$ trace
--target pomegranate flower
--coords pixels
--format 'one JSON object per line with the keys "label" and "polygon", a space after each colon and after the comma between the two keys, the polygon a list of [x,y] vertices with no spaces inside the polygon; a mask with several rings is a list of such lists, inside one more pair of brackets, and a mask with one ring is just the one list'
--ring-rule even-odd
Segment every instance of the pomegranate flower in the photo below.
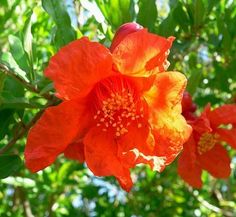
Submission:
{"label": "pomegranate flower", "polygon": [[228,104],[230,105],[224,105],[213,110],[210,109],[210,105],[206,106],[206,107],[201,116],[192,121],[187,122],[192,126],[193,130],[192,134],[189,140],[184,144],[184,148],[182,153],[178,161],[178,172],[181,177],[188,183],[192,186],[198,188],[202,188],[202,182],[201,178],[202,170],[206,170],[213,176],[217,178],[228,178],[230,174],[230,159],[226,150],[220,143],[225,142],[232,146],[231,147],[236,149],[236,129],[225,125],[234,124],[236,123],[236,105]]}
{"label": "pomegranate flower", "polygon": [[159,171],[172,162],[181,150],[183,144],[188,138],[191,132],[191,128],[181,114],[181,103],[182,95],[186,85],[186,77],[178,72],[162,72],[168,51],[173,41],[172,37],[167,39],[147,32],[146,28],[126,36],[115,48],[112,53],[104,46],[96,42],[91,42],[85,37],[72,42],[64,47],[52,57],[45,71],[45,76],[53,80],[57,97],[63,100],[61,104],[46,109],[44,113],[29,133],[25,150],[25,159],[27,168],[33,172],[41,170],[52,164],[58,155],[62,153],[68,158],[87,163],[88,168],[97,176],[115,176],[124,190],[129,191],[133,185],[129,169],[140,163],[148,164],[154,170]]}

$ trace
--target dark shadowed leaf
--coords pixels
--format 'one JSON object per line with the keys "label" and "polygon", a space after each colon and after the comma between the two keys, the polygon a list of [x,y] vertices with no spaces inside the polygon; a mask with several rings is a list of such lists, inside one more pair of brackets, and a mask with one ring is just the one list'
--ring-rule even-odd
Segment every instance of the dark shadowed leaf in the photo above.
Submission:
{"label": "dark shadowed leaf", "polygon": [[51,16],[54,21],[56,25],[56,30],[55,41],[57,48],[59,48],[63,46],[76,39],[76,33],[72,26],[71,25],[71,21],[69,16],[66,10],[66,8],[64,4],[64,1],[50,0],[43,0],[42,3],[43,7],[47,13]]}
{"label": "dark shadowed leaf", "polygon": [[21,168],[22,164],[22,162],[19,156],[17,155],[4,155],[0,156],[0,179],[3,179],[14,174]]}
{"label": "dark shadowed leaf", "polygon": [[153,0],[140,0],[139,3],[139,12],[137,18],[137,22],[146,27],[150,30],[154,30],[153,29],[155,25],[155,22],[157,18],[157,8],[155,2],[157,1]]}

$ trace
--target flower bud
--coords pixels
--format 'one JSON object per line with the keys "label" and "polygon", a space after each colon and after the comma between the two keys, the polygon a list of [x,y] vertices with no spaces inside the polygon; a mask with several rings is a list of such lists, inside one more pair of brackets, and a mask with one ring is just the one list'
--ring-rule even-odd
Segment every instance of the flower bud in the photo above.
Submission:
{"label": "flower bud", "polygon": [[191,110],[192,104],[193,104],[192,99],[192,97],[186,90],[183,95],[182,102],[182,110],[183,112]]}
{"label": "flower bud", "polygon": [[114,50],[126,36],[130,34],[138,31],[144,28],[140,25],[136,23],[133,23],[129,22],[131,23],[126,23],[119,27],[119,28],[116,32],[111,45],[110,48],[111,52],[115,51]]}

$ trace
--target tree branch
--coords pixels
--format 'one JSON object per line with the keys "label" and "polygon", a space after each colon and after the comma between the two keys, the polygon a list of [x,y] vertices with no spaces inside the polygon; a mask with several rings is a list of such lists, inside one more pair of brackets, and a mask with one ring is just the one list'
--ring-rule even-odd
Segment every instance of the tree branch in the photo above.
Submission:
{"label": "tree branch", "polygon": [[27,82],[22,78],[15,73],[7,66],[2,63],[0,63],[0,70],[6,74],[7,75],[11,77],[22,84],[25,88],[32,92],[36,93],[41,96],[48,100],[52,100],[54,97],[54,96],[48,93],[40,93],[40,90],[34,86]]}

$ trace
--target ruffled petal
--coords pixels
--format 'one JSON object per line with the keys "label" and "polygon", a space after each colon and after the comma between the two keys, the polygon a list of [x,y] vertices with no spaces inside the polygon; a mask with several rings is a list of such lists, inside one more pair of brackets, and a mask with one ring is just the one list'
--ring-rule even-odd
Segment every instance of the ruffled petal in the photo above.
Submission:
{"label": "ruffled petal", "polygon": [[36,172],[52,164],[55,160],[58,155],[64,151],[71,142],[73,142],[74,138],[84,133],[86,129],[89,122],[88,111],[85,112],[85,107],[80,102],[70,101],[66,101],[57,106],[46,109],[44,113],[39,120],[31,129],[28,135],[28,137],[24,155],[25,157],[26,167],[33,172]]}
{"label": "ruffled petal", "polygon": [[176,72],[170,71],[172,72],[164,72],[156,75],[155,85],[148,91],[145,93],[144,97],[150,107],[154,107],[155,110],[168,110],[173,109],[178,110],[181,114],[182,110],[181,107],[181,103],[183,95],[183,93],[187,83],[187,79],[186,78],[182,73]]}
{"label": "ruffled petal", "polygon": [[234,128],[229,130],[225,129],[218,128],[216,131],[216,133],[221,137],[219,138],[229,144],[232,148],[236,149],[236,129]]}
{"label": "ruffled petal", "polygon": [[156,75],[156,79],[155,86],[149,91],[144,96],[148,103],[150,108],[150,123],[153,129],[153,133],[156,141],[155,150],[157,156],[161,156],[166,157],[166,164],[171,163],[182,149],[183,145],[187,140],[191,134],[192,128],[187,124],[185,119],[181,114],[181,102],[184,89],[186,85],[186,80],[185,76],[180,73],[176,72],[164,72]]}
{"label": "ruffled petal", "polygon": [[163,170],[165,166],[165,158],[157,156],[154,155],[154,141],[155,143],[153,136],[150,131],[148,123],[143,122],[139,124],[142,125],[138,128],[135,124],[129,128],[129,132],[121,137],[121,138],[117,140],[118,146],[118,155],[122,161],[122,162],[127,168],[131,168],[135,167],[135,165],[143,163],[144,164],[148,164],[151,168],[151,169],[159,172]]}
{"label": "ruffled petal", "polygon": [[121,162],[117,156],[117,146],[116,142],[111,133],[107,132],[103,132],[100,128],[94,127],[87,133],[84,139],[85,149],[85,159],[88,166],[93,173],[98,176],[115,176],[119,182],[122,188],[127,191],[131,191],[130,190],[133,184],[131,179],[129,170],[123,166]]}
{"label": "ruffled petal", "polygon": [[167,59],[168,51],[173,43],[174,37],[165,38],[147,32],[147,30],[143,29],[128,35],[120,42],[113,52],[113,60],[119,72],[130,76],[145,77],[157,72],[161,72],[166,70],[167,64],[166,57]]}
{"label": "ruffled petal", "polygon": [[229,105],[224,105],[217,108],[210,112],[208,112],[208,117],[210,120],[211,124],[213,127],[217,127],[222,124],[235,124],[236,122],[236,105],[232,104],[227,104]]}
{"label": "ruffled petal", "polygon": [[74,142],[76,143],[72,143],[65,149],[64,153],[65,157],[69,158],[70,159],[80,161],[78,162],[83,163],[85,159],[84,152],[84,144],[81,142]]}
{"label": "ruffled petal", "polygon": [[230,175],[231,170],[230,167],[230,161],[231,161],[226,150],[225,149],[222,145],[216,144],[212,149],[207,152],[206,152],[203,154],[198,156],[198,161],[201,167],[206,170],[213,176],[217,178],[228,178]]}
{"label": "ruffled petal", "polygon": [[188,183],[190,185],[196,188],[201,188],[202,186],[202,182],[201,178],[202,170],[198,164],[197,165],[196,154],[196,145],[193,136],[191,136],[189,140],[184,144],[184,148],[178,160],[178,173],[184,181]]}
{"label": "ruffled petal", "polygon": [[112,58],[109,50],[100,44],[95,42],[91,42],[85,37],[80,39],[72,42],[64,47],[60,49],[61,50],[50,59],[49,66],[45,70],[45,76],[53,80],[55,88],[57,92],[57,96],[61,98],[66,100],[75,98],[86,95],[90,91],[94,84],[100,80],[113,74],[112,69]]}

